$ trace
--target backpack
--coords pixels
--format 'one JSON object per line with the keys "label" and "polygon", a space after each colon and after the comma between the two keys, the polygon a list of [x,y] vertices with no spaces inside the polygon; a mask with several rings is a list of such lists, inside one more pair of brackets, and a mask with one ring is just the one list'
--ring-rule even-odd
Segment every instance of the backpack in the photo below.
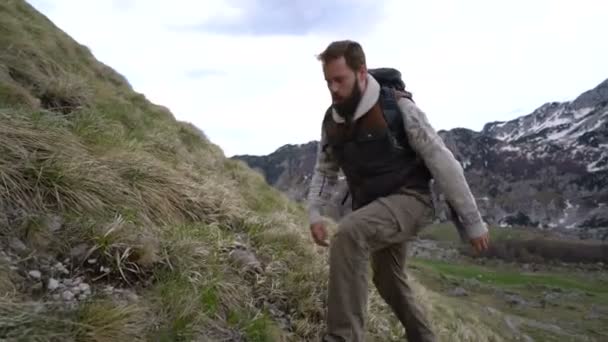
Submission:
{"label": "backpack", "polygon": [[405,84],[402,78],[401,72],[394,68],[388,68],[385,67],[381,68],[368,69],[368,73],[374,77],[382,87],[386,87],[396,89],[401,91],[405,91]]}
{"label": "backpack", "polygon": [[[406,90],[406,86],[402,78],[402,74],[398,69],[387,67],[376,68],[368,69],[368,73],[380,84],[382,106],[388,126],[394,137],[399,137],[403,138],[403,117],[393,90],[403,93],[413,102],[412,93]],[[431,189],[433,206],[435,209],[435,217],[438,217],[437,209],[442,205],[447,206],[449,220],[453,222],[460,236],[461,240],[466,240],[465,229],[454,207],[450,202],[438,195],[438,190],[433,180]],[[342,201],[343,206],[348,198],[350,192],[348,191]]]}

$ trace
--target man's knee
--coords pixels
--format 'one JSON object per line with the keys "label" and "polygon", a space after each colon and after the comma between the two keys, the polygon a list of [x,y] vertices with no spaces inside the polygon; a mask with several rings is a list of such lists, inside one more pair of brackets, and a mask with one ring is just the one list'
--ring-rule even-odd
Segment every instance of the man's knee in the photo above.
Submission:
{"label": "man's knee", "polygon": [[340,222],[332,243],[339,246],[347,246],[360,248],[364,248],[366,244],[365,237],[365,228],[360,219],[355,215],[351,214],[343,218],[341,222]]}

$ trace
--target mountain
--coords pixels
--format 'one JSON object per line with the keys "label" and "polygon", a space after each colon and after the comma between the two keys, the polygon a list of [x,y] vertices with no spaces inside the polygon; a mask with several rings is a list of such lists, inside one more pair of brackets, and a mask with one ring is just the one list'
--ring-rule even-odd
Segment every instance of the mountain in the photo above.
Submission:
{"label": "mountain", "polygon": [[268,156],[238,155],[232,158],[241,160],[247,163],[249,167],[261,173],[267,182],[283,192],[292,200],[300,201],[305,198],[316,159],[317,142],[313,141],[305,144],[295,145],[287,145],[283,146]]}
{"label": "mountain", "polygon": [[[490,122],[479,132],[462,128],[439,132],[448,147],[464,167],[466,176],[486,220],[496,225],[525,225],[551,228],[580,229],[608,227],[608,129],[608,79],[594,88],[583,93],[573,101],[546,103],[531,113],[513,120],[504,122]],[[234,156],[253,166],[265,176],[268,183],[289,194],[291,198],[304,202],[307,192],[307,186],[313,171],[317,142],[312,141],[304,145],[288,145],[267,156]]]}

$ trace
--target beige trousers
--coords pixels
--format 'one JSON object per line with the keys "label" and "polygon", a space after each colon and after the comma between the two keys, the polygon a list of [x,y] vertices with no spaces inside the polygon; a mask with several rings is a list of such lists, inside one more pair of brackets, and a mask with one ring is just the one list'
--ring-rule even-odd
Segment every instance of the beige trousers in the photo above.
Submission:
{"label": "beige trousers", "polygon": [[409,342],[435,342],[436,338],[422,309],[415,301],[404,270],[407,243],[414,238],[423,227],[431,223],[433,214],[430,197],[419,195],[397,194],[379,199],[360,209],[350,213],[342,219],[330,245],[329,260],[330,269],[328,294],[327,329],[323,341],[364,342],[368,295],[368,263],[371,259],[373,274],[373,282],[379,293],[403,325]]}

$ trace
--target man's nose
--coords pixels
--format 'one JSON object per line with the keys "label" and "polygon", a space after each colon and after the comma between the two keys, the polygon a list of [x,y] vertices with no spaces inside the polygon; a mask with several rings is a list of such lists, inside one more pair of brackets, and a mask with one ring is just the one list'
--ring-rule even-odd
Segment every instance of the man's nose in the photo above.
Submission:
{"label": "man's nose", "polygon": [[334,94],[337,94],[339,87],[337,83],[338,82],[331,82],[329,86],[330,91]]}

